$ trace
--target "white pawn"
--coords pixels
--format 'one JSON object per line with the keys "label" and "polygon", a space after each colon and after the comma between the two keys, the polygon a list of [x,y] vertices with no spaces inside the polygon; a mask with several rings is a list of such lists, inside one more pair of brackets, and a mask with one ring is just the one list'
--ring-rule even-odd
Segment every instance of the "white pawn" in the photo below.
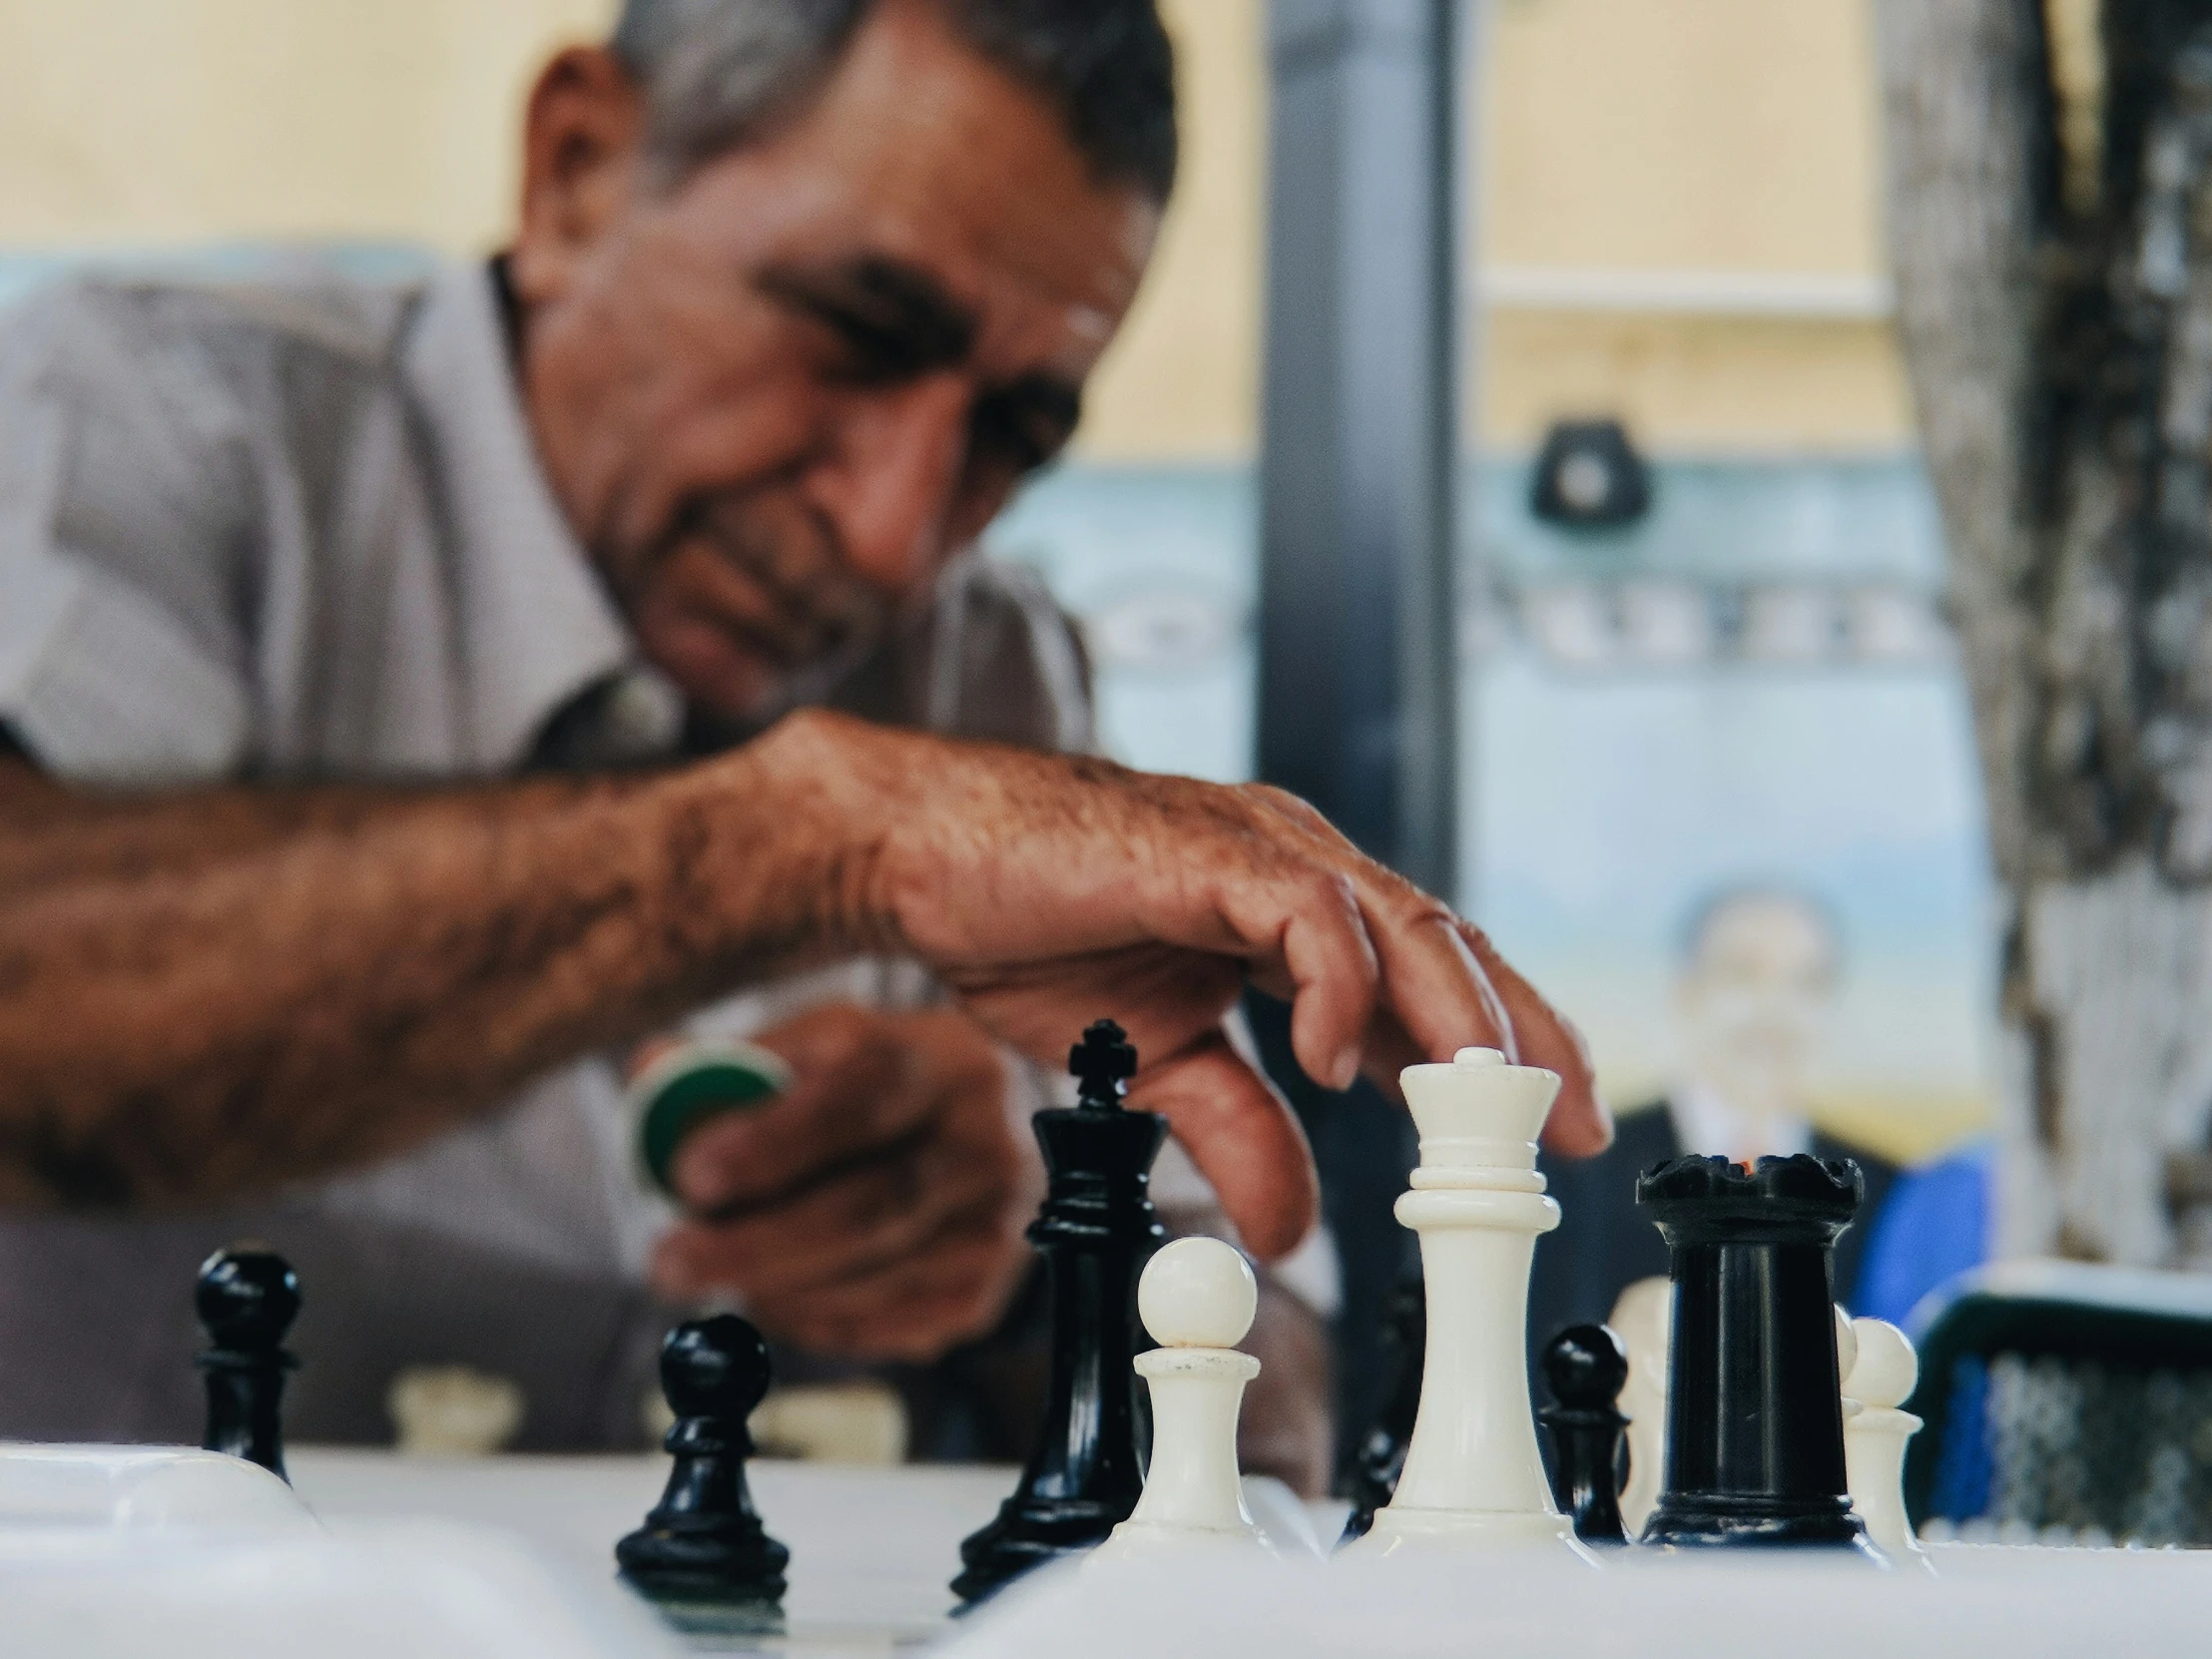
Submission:
{"label": "white pawn", "polygon": [[1630,1374],[1617,1398],[1617,1406],[1628,1418],[1629,1472],[1618,1499],[1625,1529],[1631,1539],[1638,1537],[1661,1495],[1664,1477],[1673,1285],[1667,1277],[1656,1276],[1631,1283],[1621,1291],[1607,1322],[1621,1339],[1629,1355]]}
{"label": "white pawn", "polygon": [[1376,1512],[1370,1533],[1345,1547],[1349,1556],[1389,1556],[1403,1547],[1564,1550],[1588,1558],[1554,1504],[1538,1450],[1528,1388],[1525,1330],[1528,1282],[1535,1237],[1559,1225],[1560,1212],[1535,1167],[1537,1138],[1560,1081],[1550,1070],[1508,1065],[1496,1049],[1461,1049],[1450,1063],[1408,1066],[1400,1079],[1420,1136],[1420,1161],[1393,1210],[1399,1222],[1419,1235],[1427,1307],[1421,1395],[1392,1501]]}
{"label": "white pawn", "polygon": [[1844,1429],[1848,1481],[1854,1509],[1865,1523],[1872,1541],[1894,1558],[1933,1564],[1913,1534],[1903,1498],[1903,1467],[1909,1439],[1923,1426],[1921,1418],[1901,1408],[1918,1381],[1918,1359],[1910,1340],[1894,1324],[1863,1317],[1850,1322],[1855,1351],[1843,1382],[1846,1410]]}
{"label": "white pawn", "polygon": [[1238,1422],[1244,1388],[1262,1368],[1259,1361],[1233,1347],[1249,1332],[1257,1310],[1257,1283],[1251,1267],[1237,1250],[1213,1238],[1191,1237],[1170,1243],[1153,1255],[1139,1279],[1138,1310],[1145,1328],[1162,1347],[1135,1357],[1134,1368],[1149,1383],[1153,1426],[1152,1453],[1142,1493],[1133,1512],[1094,1553],[1093,1560],[1109,1560],[1222,1543],[1268,1547],[1244,1501],[1237,1452]]}

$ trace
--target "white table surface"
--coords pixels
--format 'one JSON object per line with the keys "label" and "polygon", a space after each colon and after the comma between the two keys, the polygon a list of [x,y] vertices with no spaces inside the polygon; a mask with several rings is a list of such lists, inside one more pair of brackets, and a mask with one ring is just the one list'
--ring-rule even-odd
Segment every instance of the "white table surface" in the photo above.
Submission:
{"label": "white table surface", "polygon": [[[792,1549],[785,1615],[790,1646],[816,1652],[881,1653],[946,1632],[953,1600],[945,1586],[959,1569],[958,1542],[989,1519],[1016,1483],[1017,1471],[1007,1467],[915,1465],[881,1468],[758,1459],[748,1467],[752,1491],[770,1532]],[[511,1532],[569,1571],[612,1578],[614,1542],[639,1524],[659,1495],[670,1465],[666,1456],[501,1456],[451,1459],[402,1456],[387,1452],[303,1447],[286,1451],[293,1485],[320,1517],[338,1529],[351,1520],[433,1517]]]}

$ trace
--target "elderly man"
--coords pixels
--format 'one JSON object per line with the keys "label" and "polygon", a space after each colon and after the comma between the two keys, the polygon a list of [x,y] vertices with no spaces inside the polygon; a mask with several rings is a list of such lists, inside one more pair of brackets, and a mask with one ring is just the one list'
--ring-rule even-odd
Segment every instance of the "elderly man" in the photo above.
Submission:
{"label": "elderly man", "polygon": [[[1057,453],[1146,265],[1175,166],[1170,51],[1148,0],[631,0],[611,44],[556,57],[528,100],[520,229],[502,258],[398,290],[319,280],[234,292],[85,282],[35,301],[0,330],[0,1433],[121,1437],[192,1432],[185,1284],[200,1251],[250,1228],[296,1254],[308,1284],[301,1434],[375,1434],[392,1372],[410,1356],[475,1363],[522,1383],[531,1445],[629,1440],[661,1295],[739,1294],[771,1333],[832,1356],[924,1359],[992,1324],[1016,1275],[1029,1188],[1005,1055],[1051,1066],[1086,1020],[1115,1015],[1141,1048],[1134,1102],[1163,1112],[1255,1255],[1286,1253],[1314,1224],[1315,1174],[1294,1119],[1231,1045],[1223,1022],[1246,980],[1293,998],[1297,1056],[1329,1085],[1470,1043],[1502,1043],[1567,1075],[1551,1139],[1588,1152],[1608,1135],[1576,1037],[1473,931],[1279,793],[1142,776],[1071,754],[1085,743],[1080,653],[1033,586],[964,552],[1024,475]],[[719,998],[777,982],[750,1017],[798,1076],[776,1106],[699,1131],[674,1168],[688,1219],[639,1237],[614,1110],[621,1056]]]}

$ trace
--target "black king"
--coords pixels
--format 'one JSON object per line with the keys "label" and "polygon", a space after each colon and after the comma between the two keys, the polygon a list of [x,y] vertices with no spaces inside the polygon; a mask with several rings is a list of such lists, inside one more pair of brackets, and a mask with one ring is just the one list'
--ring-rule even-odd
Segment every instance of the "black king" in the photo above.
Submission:
{"label": "black king", "polygon": [[1099,1020],[1070,1052],[1069,1069],[1081,1084],[1077,1107],[1038,1111],[1032,1120],[1049,1178],[1047,1198],[1026,1235],[1043,1257],[1052,1312],[1051,1377],[1043,1422],[1018,1486],[993,1520],[961,1545],[963,1570],[950,1586],[964,1603],[980,1600],[1036,1565],[1101,1542],[1133,1509],[1143,1487],[1137,1440],[1134,1287],[1142,1264],[1166,1237],[1148,1194],[1149,1170],[1167,1132],[1162,1116],[1123,1109],[1123,1099],[1138,1056],[1115,1021]]}

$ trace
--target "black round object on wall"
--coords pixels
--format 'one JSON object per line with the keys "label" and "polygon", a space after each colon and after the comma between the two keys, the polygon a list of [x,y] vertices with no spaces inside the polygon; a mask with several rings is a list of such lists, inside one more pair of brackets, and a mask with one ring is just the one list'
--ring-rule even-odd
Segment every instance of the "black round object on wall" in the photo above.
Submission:
{"label": "black round object on wall", "polygon": [[1613,528],[1635,522],[1648,512],[1653,497],[1650,467],[1633,446],[1620,420],[1605,418],[1557,421],[1548,432],[1534,468],[1530,509],[1541,519],[1573,528]]}

